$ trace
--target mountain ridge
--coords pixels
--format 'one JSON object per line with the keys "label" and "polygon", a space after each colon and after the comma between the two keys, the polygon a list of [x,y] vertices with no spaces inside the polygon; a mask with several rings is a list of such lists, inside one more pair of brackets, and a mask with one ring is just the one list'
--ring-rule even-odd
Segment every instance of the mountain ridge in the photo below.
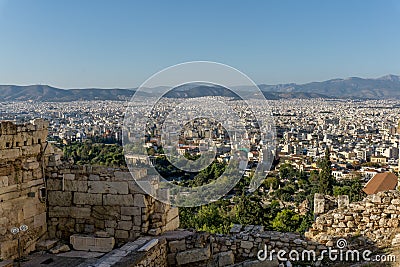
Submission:
{"label": "mountain ridge", "polygon": [[[272,85],[262,84],[258,85],[266,98],[274,100],[286,98],[304,98],[308,99],[313,98],[375,99],[400,99],[400,76],[389,74],[375,79],[369,78],[350,77],[345,79],[340,78],[302,84],[291,83]],[[34,101],[63,102],[83,100],[105,100],[126,101],[130,99],[136,91],[136,89],[121,89],[117,88],[109,89],[92,88],[80,89],[62,89],[47,85],[29,85],[25,86],[9,85],[0,85],[0,101]],[[182,98],[208,96],[213,96],[217,95],[235,97],[231,91],[223,87],[203,84],[179,87],[167,93],[164,97],[178,98]],[[155,88],[149,88],[147,92],[141,90],[140,94],[146,96],[155,96],[160,91]],[[246,87],[239,86],[233,88],[240,88],[242,94],[246,94]]]}

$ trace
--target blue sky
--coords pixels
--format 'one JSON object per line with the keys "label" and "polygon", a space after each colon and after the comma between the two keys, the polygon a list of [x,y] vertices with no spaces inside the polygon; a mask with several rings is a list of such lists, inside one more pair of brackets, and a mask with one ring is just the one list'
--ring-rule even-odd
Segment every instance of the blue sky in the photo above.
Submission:
{"label": "blue sky", "polygon": [[273,1],[138,1],[66,0],[62,1],[44,0],[0,0],[0,84],[47,84],[63,88],[101,87],[106,88],[116,87],[127,88],[136,87],[154,73],[174,64],[196,60],[216,61],[230,65],[245,73],[256,82],[271,84],[293,82],[300,83],[353,76],[366,77],[378,77],[389,73],[400,74],[400,1],[392,0],[381,1],[357,0],[313,1],[278,0]]}

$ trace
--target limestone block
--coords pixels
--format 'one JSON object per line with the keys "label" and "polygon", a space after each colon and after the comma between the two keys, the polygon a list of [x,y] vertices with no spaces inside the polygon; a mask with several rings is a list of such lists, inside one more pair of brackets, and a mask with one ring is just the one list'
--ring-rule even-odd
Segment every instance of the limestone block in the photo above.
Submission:
{"label": "limestone block", "polygon": [[249,241],[241,241],[240,243],[240,247],[245,249],[249,249],[253,248],[253,242]]}
{"label": "limestone block", "polygon": [[234,255],[232,251],[228,251],[226,252],[222,252],[216,255],[218,259],[218,266],[229,266],[234,264]]}
{"label": "limestone block", "polygon": [[54,178],[56,179],[48,179],[47,182],[47,190],[62,190],[62,180],[58,179]]}
{"label": "limestone block", "polygon": [[166,217],[167,222],[171,221],[173,219],[178,216],[179,216],[179,212],[178,208],[174,207],[170,209],[167,213],[167,219]]}
{"label": "limestone block", "polygon": [[73,203],[75,204],[86,205],[97,205],[101,206],[102,204],[102,194],[93,194],[87,193],[75,192],[74,195]]}
{"label": "limestone block", "polygon": [[176,230],[179,226],[180,222],[179,220],[179,216],[176,217],[170,221],[165,224],[167,225],[165,225],[163,230],[166,231],[171,231]]}
{"label": "limestone block", "polygon": [[197,262],[204,261],[209,259],[211,255],[209,246],[208,248],[201,248],[189,250],[177,253],[176,257],[177,265],[182,265]]}
{"label": "limestone block", "polygon": [[134,202],[133,200],[133,196],[131,195],[119,195],[105,194],[107,195],[103,195],[103,205],[110,206],[132,206]]}
{"label": "limestone block", "polygon": [[66,191],[83,192],[87,192],[88,188],[88,184],[87,181],[73,180],[65,180],[64,183],[64,190]]}
{"label": "limestone block", "polygon": [[71,206],[72,200],[72,194],[71,192],[53,191],[49,191],[48,194],[48,201],[50,206]]}
{"label": "limestone block", "polygon": [[321,214],[325,212],[325,198],[323,194],[319,194],[317,192],[314,196],[314,213],[317,214]]}
{"label": "limestone block", "polygon": [[121,215],[134,216],[139,216],[141,215],[141,211],[140,207],[121,207]]}
{"label": "limestone block", "polygon": [[117,229],[126,230],[130,230],[132,227],[132,221],[119,221],[118,224]]}
{"label": "limestone block", "polygon": [[36,250],[40,251],[44,251],[48,250],[52,248],[57,244],[58,240],[47,240],[39,242],[36,245]]}
{"label": "limestone block", "polygon": [[89,193],[93,193],[106,194],[104,193],[111,194],[128,194],[129,192],[128,183],[126,182],[121,182],[101,181],[89,181],[88,184],[88,191]]}
{"label": "limestone block", "polygon": [[112,237],[97,237],[85,235],[73,234],[75,235],[70,236],[70,242],[74,249],[77,250],[85,251],[104,252],[110,252],[114,247],[115,243],[115,239]]}
{"label": "limestone block", "polygon": [[170,252],[174,252],[173,253],[177,252],[184,251],[186,250],[186,246],[185,239],[180,240],[170,241],[169,244]]}

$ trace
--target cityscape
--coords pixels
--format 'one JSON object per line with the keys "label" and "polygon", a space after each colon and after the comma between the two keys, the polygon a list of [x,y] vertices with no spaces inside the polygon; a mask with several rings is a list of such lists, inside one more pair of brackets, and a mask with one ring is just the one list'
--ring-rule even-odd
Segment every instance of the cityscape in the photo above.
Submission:
{"label": "cityscape", "polygon": [[98,0],[94,1],[0,0],[0,267],[363,267],[400,267],[400,52],[400,2],[371,0],[299,1],[272,0],[264,1],[162,1]]}
{"label": "cityscape", "polygon": [[[209,198],[213,203],[196,207],[179,207],[179,224],[174,221],[175,227],[204,231],[214,234],[232,234],[236,231],[248,231],[256,226],[266,230],[284,233],[292,232],[298,235],[314,236],[319,241],[321,231],[315,232],[316,218],[335,208],[352,203],[386,190],[397,190],[399,166],[399,121],[400,101],[394,99],[380,100],[305,98],[266,100],[268,109],[260,111],[263,116],[273,118],[273,127],[268,128],[276,133],[270,137],[273,144],[272,162],[255,191],[251,189],[250,181],[261,159],[260,132],[254,126],[255,118],[244,110],[242,101],[233,97],[213,96],[205,96],[198,98],[164,98],[149,114],[148,106],[153,100],[145,97],[133,107],[128,101],[94,100],[63,102],[14,101],[1,103],[0,114],[1,121],[21,125],[40,119],[48,123],[47,143],[51,144],[56,162],[83,167],[88,165],[120,169],[141,170],[138,174],[140,178],[135,182],[154,180],[154,168],[166,181],[157,180],[162,190],[152,188],[147,190],[141,185],[146,194],[175,205],[189,205],[200,198],[206,204]],[[216,197],[208,198],[201,192],[193,198],[184,199],[194,189],[213,183],[236,158],[232,153],[236,148],[242,153],[238,163],[240,177],[228,171],[228,187],[217,183],[225,192],[222,198]],[[150,119],[135,121],[135,129],[147,131],[146,138],[136,140],[142,147],[123,145],[123,128],[127,109],[133,110],[134,117],[150,114]],[[198,114],[206,114],[205,110],[214,110],[214,114],[230,114],[230,106],[239,113],[230,123],[227,116],[221,123],[214,119],[203,118]],[[125,240],[124,230],[105,227],[104,236]],[[78,187],[71,204],[83,208],[85,201],[75,199],[79,193]],[[106,182],[105,193],[114,190],[117,182]],[[20,146],[20,142],[3,143],[3,149]],[[244,247],[243,255],[251,258],[256,255]],[[68,204],[58,203],[57,197],[48,204],[58,207]],[[260,100],[249,101],[252,109],[260,106]],[[240,125],[240,131],[227,131],[230,125]],[[170,183],[184,187],[183,191],[175,192]],[[226,103],[216,109],[214,101]],[[329,173],[325,181],[323,175],[325,167]],[[3,187],[13,183],[3,179]],[[232,254],[223,252],[224,257],[231,258]],[[393,261],[393,254],[387,254],[387,258]],[[59,179],[58,173],[52,173],[52,177]],[[166,117],[171,111],[178,115]],[[104,205],[106,199],[101,199],[99,203]],[[102,229],[95,225],[92,231]],[[57,190],[52,185],[47,190]],[[50,197],[54,191],[47,191]],[[31,145],[25,141],[23,145]],[[275,263],[276,257],[270,261]],[[90,198],[95,196],[87,193]],[[205,153],[211,153],[208,158]],[[123,155],[124,148],[126,163]],[[161,198],[166,194],[168,198]]]}

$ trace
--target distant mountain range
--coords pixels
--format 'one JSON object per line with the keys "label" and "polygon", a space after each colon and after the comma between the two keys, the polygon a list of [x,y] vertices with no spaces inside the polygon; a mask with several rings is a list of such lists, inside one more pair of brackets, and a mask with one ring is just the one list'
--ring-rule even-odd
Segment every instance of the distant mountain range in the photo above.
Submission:
{"label": "distant mountain range", "polygon": [[[265,97],[273,100],[287,98],[291,99],[296,98],[331,98],[354,99],[400,99],[400,76],[392,75],[387,75],[376,79],[366,79],[355,77],[344,79],[334,79],[321,82],[314,82],[303,84],[298,84],[292,83],[288,84],[270,85],[261,84],[259,87],[262,91]],[[130,99],[135,92],[135,89],[98,89],[94,88],[84,89],[61,89],[45,85],[15,86],[17,85],[0,85],[0,101],[37,101],[64,102],[82,100],[114,100],[125,101]],[[190,86],[181,86],[167,93],[164,97],[177,98],[185,98],[207,96],[214,96],[218,95],[236,97],[232,92],[222,87],[204,84],[195,84]],[[151,96],[158,95],[159,89],[155,88],[150,88],[145,92],[141,92],[142,95]],[[248,88],[244,87],[236,87],[244,96],[248,92]]]}
{"label": "distant mountain range", "polygon": [[320,82],[313,82],[299,85],[294,83],[290,84],[270,85],[259,85],[261,90],[267,92],[290,93],[315,93],[324,95],[333,98],[351,98],[364,99],[368,98],[373,99],[400,98],[400,76],[392,75],[387,75],[376,79],[366,79],[355,77],[344,79],[336,79]]}
{"label": "distant mountain range", "polygon": [[44,85],[17,86],[13,85],[0,85],[0,101],[27,101],[31,100],[35,101],[64,102],[82,100],[129,100],[132,96],[134,92],[133,90],[123,89],[70,89],[66,90]]}

